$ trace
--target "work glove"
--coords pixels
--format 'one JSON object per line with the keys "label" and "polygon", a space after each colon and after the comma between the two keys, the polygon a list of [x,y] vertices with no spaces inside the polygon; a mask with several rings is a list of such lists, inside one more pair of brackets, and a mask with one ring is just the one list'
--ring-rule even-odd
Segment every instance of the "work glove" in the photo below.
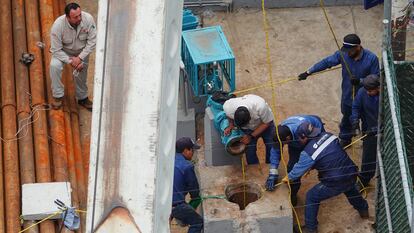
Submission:
{"label": "work glove", "polygon": [[197,207],[201,204],[202,200],[199,196],[198,198],[191,199],[189,203],[188,204],[194,208],[192,209],[197,209]]}
{"label": "work glove", "polygon": [[354,76],[353,75],[350,79],[352,85],[355,86],[359,86],[360,82],[360,80]]}
{"label": "work glove", "polygon": [[373,127],[366,132],[367,136],[376,136],[378,132],[378,128],[377,127]]}
{"label": "work glove", "polygon": [[271,191],[275,190],[275,186],[278,180],[278,175],[274,174],[270,174],[267,179],[266,184],[265,183],[266,189],[267,191]]}
{"label": "work glove", "polygon": [[305,72],[304,72],[298,75],[298,79],[299,81],[304,80],[308,79],[306,78],[310,75],[307,71]]}
{"label": "work glove", "polygon": [[354,137],[360,134],[360,130],[359,121],[355,121],[357,122],[352,123],[352,131],[351,133],[353,137]]}

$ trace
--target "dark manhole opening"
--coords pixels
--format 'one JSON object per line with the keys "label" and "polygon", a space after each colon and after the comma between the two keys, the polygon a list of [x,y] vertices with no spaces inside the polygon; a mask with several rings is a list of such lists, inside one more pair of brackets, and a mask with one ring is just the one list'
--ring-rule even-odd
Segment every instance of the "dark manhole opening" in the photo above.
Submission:
{"label": "dark manhole opening", "polygon": [[225,190],[225,193],[228,201],[235,203],[239,205],[240,210],[244,210],[247,206],[249,204],[258,200],[261,196],[261,191],[260,186],[254,183],[240,183],[236,184],[228,185]]}

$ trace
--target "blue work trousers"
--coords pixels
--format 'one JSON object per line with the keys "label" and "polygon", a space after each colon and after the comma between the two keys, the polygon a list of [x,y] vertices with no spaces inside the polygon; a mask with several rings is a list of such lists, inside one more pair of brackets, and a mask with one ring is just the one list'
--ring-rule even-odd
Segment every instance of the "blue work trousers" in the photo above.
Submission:
{"label": "blue work trousers", "polygon": [[189,225],[188,233],[199,233],[202,231],[203,227],[203,219],[189,204],[185,203],[182,203],[172,208],[172,212],[171,215],[172,217],[177,219],[180,221],[184,224]]}
{"label": "blue work trousers", "polygon": [[[248,164],[258,164],[259,162],[258,157],[256,152],[257,150],[257,141],[260,136],[263,140],[266,148],[266,163],[270,163],[270,151],[274,142],[273,139],[275,131],[275,127],[273,122],[271,122],[266,130],[259,135],[255,138],[252,138],[250,142],[247,146],[246,153],[246,159]],[[248,134],[254,131],[251,130],[242,130],[247,134]]]}
{"label": "blue work trousers", "polygon": [[[297,147],[289,145],[288,146],[289,160],[287,165],[287,169],[288,173],[292,170],[295,164],[299,161],[300,155],[304,148],[305,147]],[[301,184],[301,178],[292,181],[290,185],[291,189],[291,197],[295,197],[300,188]]]}
{"label": "blue work trousers", "polygon": [[350,141],[352,140],[352,126],[351,122],[350,117],[352,113],[352,107],[341,103],[341,108],[342,118],[339,127],[340,131],[339,133],[339,137],[341,140]]}
{"label": "blue work trousers", "polygon": [[367,136],[363,142],[362,161],[360,175],[361,182],[362,182],[364,186],[367,186],[372,178],[374,177],[376,171],[377,153],[377,137],[375,136]]}
{"label": "blue work trousers", "polygon": [[338,184],[338,186],[327,186],[321,183],[316,185],[307,192],[306,197],[305,218],[305,222],[306,228],[313,229],[317,229],[318,223],[317,218],[320,202],[344,193],[347,197],[348,201],[355,209],[359,211],[368,210],[368,204],[366,200],[362,198],[361,194],[357,190],[355,187],[355,182],[345,185]]}

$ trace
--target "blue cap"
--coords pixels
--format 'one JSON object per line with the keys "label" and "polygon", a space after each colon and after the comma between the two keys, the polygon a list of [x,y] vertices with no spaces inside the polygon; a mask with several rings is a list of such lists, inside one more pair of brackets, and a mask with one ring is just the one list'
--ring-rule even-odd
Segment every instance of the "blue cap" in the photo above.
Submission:
{"label": "blue cap", "polygon": [[302,122],[304,123],[300,124],[296,131],[296,135],[299,137],[306,137],[310,138],[318,136],[321,132],[321,129],[319,128],[314,127],[311,123],[307,122]]}
{"label": "blue cap", "polygon": [[183,152],[185,148],[186,149],[200,149],[200,145],[194,142],[191,138],[187,137],[181,137],[183,138],[179,138],[176,142],[176,152],[179,153]]}

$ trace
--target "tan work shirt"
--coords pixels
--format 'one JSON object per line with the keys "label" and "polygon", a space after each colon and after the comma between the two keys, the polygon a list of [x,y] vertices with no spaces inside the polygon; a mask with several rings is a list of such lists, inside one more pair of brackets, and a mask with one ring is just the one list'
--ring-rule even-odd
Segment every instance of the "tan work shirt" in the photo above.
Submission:
{"label": "tan work shirt", "polygon": [[54,57],[65,63],[70,63],[69,58],[73,56],[78,56],[83,60],[92,52],[95,47],[96,43],[96,26],[93,17],[89,13],[82,11],[82,19],[80,24],[75,28],[72,27],[68,21],[65,14],[57,18],[54,23],[51,30],[51,46],[50,51]]}

